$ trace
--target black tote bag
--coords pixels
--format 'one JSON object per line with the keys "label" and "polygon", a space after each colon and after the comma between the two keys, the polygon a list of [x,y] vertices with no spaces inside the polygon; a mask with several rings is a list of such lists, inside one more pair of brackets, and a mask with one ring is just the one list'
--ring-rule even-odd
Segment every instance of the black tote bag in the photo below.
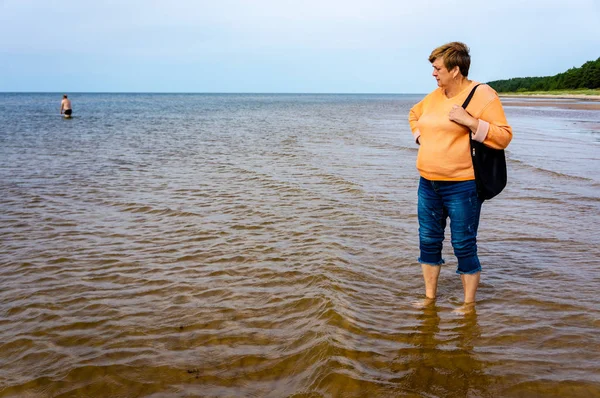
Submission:
{"label": "black tote bag", "polygon": [[[496,196],[503,190],[507,183],[507,173],[505,155],[504,150],[500,150],[494,149],[472,139],[472,134],[470,134],[471,155],[477,187],[479,200],[488,200]],[[465,110],[470,102],[479,84],[472,89],[462,106]]]}

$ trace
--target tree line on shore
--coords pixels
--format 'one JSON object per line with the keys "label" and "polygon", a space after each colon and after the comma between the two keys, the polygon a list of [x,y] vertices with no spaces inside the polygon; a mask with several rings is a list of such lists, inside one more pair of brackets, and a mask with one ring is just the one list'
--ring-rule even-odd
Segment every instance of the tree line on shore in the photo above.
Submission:
{"label": "tree line on shore", "polygon": [[548,91],[570,89],[596,89],[600,88],[600,58],[594,61],[588,61],[578,68],[571,68],[564,72],[553,76],[539,77],[529,77],[515,78],[493,81],[486,83],[499,92]]}

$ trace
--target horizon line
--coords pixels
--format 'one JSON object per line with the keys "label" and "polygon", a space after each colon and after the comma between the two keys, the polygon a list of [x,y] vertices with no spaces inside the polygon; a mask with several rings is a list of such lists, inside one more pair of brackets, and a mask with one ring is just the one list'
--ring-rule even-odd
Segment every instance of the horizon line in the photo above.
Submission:
{"label": "horizon line", "polygon": [[403,93],[381,92],[220,92],[214,91],[216,92],[171,91],[0,91],[0,94],[82,94],[238,94],[250,94],[254,95],[258,94],[269,95],[348,95],[424,95],[428,93]]}

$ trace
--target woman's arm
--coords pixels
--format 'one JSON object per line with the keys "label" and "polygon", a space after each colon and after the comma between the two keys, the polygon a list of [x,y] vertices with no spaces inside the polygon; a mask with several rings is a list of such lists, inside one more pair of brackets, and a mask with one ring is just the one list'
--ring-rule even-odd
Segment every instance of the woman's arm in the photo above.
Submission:
{"label": "woman's arm", "polygon": [[418,127],[418,121],[422,114],[423,101],[421,101],[412,107],[409,113],[409,124],[414,137],[416,144],[420,144],[419,140],[420,134]]}
{"label": "woman's arm", "polygon": [[499,97],[495,97],[483,110],[479,119],[479,123],[477,128],[473,134],[473,139],[476,141],[481,142],[485,145],[495,149],[505,149],[509,144],[512,139],[512,128],[508,123]]}

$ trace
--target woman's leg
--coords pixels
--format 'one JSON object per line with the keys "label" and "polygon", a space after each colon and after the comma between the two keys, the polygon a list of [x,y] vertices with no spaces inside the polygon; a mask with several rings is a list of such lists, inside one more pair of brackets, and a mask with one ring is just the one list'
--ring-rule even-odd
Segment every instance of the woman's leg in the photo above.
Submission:
{"label": "woman's leg", "polygon": [[438,280],[441,269],[441,265],[432,265],[421,263],[422,271],[425,284],[425,294],[428,299],[435,299],[437,294],[437,290]]}
{"label": "woman's leg", "polygon": [[444,209],[441,195],[436,190],[436,183],[421,178],[419,185],[418,196],[419,243],[420,247],[420,256],[418,260],[421,264],[425,285],[426,297],[432,299],[436,297],[437,291],[437,284],[441,266],[444,262],[441,255],[446,223],[447,214]]}
{"label": "woman's leg", "polygon": [[464,304],[472,303],[476,301],[476,293],[480,279],[481,272],[480,271],[473,274],[461,274],[461,280],[463,285],[464,295]]}
{"label": "woman's leg", "polygon": [[458,266],[457,273],[461,275],[461,280],[463,284],[464,296],[464,302],[469,303],[474,302],[478,285],[480,280],[480,276],[481,266],[477,254],[477,245],[476,241],[480,215],[481,203],[477,196],[476,186],[475,181],[466,181],[448,186],[448,190],[444,191],[444,203],[448,210],[448,214],[450,219],[451,239],[455,254],[458,260]]}

